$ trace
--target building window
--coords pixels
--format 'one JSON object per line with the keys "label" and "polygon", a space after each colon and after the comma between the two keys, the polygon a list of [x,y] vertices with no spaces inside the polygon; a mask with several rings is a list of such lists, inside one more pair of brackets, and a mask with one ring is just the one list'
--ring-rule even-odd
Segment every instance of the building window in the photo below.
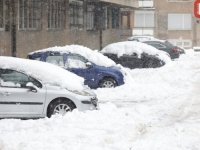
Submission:
{"label": "building window", "polygon": [[123,11],[121,12],[122,18],[122,28],[125,29],[130,29],[130,12],[128,11]]}
{"label": "building window", "polygon": [[83,17],[84,19],[83,6],[83,2],[71,0],[70,3],[70,25],[71,29],[82,29],[84,28]]}
{"label": "building window", "polygon": [[94,5],[87,5],[87,30],[94,30],[95,29],[94,26],[94,15],[95,17]]}
{"label": "building window", "polygon": [[135,27],[147,28],[151,28],[154,27],[154,12],[149,11],[143,12],[145,11],[135,11],[135,19],[134,24],[135,22]]}
{"label": "building window", "polygon": [[189,40],[169,40],[169,42],[176,46],[188,48],[192,46],[192,42]]}
{"label": "building window", "polygon": [[191,0],[166,0],[169,2],[191,2]]}
{"label": "building window", "polygon": [[0,31],[9,31],[10,21],[10,13],[9,15],[10,4],[9,0],[0,0]]}
{"label": "building window", "polygon": [[102,5],[87,5],[87,30],[105,30],[107,28],[108,22],[107,18],[108,16],[107,11],[107,7]]}
{"label": "building window", "polygon": [[48,0],[48,29],[65,29],[65,16],[66,8],[65,4],[66,5],[64,0]]}
{"label": "building window", "polygon": [[168,14],[168,30],[191,30],[191,14]]}
{"label": "building window", "polygon": [[119,27],[119,9],[117,8],[112,8],[112,28],[114,29],[118,29]]}
{"label": "building window", "polygon": [[37,0],[19,0],[19,29],[22,30],[37,30],[41,29],[41,1]]}

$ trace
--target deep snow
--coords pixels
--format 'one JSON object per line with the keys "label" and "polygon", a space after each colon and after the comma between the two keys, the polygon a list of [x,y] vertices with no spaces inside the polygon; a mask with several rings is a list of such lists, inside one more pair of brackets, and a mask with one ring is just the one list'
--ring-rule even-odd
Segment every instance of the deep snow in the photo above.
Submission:
{"label": "deep snow", "polygon": [[200,53],[194,53],[191,49],[186,55],[182,55],[178,60],[172,62],[161,68],[155,69],[136,69],[132,70],[126,69],[126,71],[131,73],[132,79],[124,85],[113,89],[100,89],[94,90],[97,94],[100,101],[100,111],[95,111],[79,112],[76,110],[63,117],[58,115],[49,118],[34,120],[4,119],[0,120],[0,150],[27,150],[31,149],[64,150],[149,150],[200,150],[200,94],[199,90],[200,86]]}

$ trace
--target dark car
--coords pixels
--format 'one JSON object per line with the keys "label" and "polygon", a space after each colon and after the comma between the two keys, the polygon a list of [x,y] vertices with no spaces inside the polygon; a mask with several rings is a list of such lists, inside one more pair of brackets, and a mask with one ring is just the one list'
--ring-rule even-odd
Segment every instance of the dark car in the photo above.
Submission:
{"label": "dark car", "polygon": [[142,43],[145,43],[154,47],[158,49],[159,50],[165,51],[166,52],[170,55],[171,59],[174,59],[179,58],[180,54],[179,50],[177,49],[179,48],[171,44],[168,43],[170,42],[167,43],[159,41],[145,41]]}
{"label": "dark car", "polygon": [[120,64],[124,67],[131,68],[129,69],[142,68],[157,68],[162,66],[166,64],[165,63],[157,57],[155,55],[151,55],[144,53],[141,54],[141,57],[140,57],[135,53],[132,55],[124,55],[120,57],[117,56],[117,54],[105,53],[102,54],[113,60],[116,64]]}
{"label": "dark car", "polygon": [[[177,49],[177,52],[178,50],[179,54],[185,54],[185,50],[177,46],[176,45]],[[166,40],[163,41],[163,42],[170,45],[174,46],[176,46]]]}

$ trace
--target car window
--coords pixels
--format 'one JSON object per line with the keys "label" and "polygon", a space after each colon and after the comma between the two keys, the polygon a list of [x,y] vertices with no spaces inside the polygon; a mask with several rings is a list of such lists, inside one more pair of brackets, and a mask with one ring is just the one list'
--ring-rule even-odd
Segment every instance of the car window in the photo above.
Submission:
{"label": "car window", "polygon": [[87,61],[80,57],[76,55],[67,55],[67,57],[66,66],[65,64],[66,68],[80,68],[85,69],[86,67],[87,69],[86,64]]}
{"label": "car window", "polygon": [[54,55],[52,56],[47,56],[46,61],[46,62],[62,67],[64,67],[64,63],[63,56],[61,55]]}
{"label": "car window", "polygon": [[159,48],[166,48],[164,45],[160,44],[159,43]]}
{"label": "car window", "polygon": [[159,44],[151,43],[147,43],[150,45],[156,48],[159,48]]}
{"label": "car window", "polygon": [[20,87],[22,88],[27,86],[25,85],[29,82],[31,82],[39,88],[43,87],[42,86],[40,82],[36,80],[31,77],[29,77],[26,75],[22,73],[12,70],[6,69],[2,69],[0,73],[0,85],[3,87],[15,87],[20,88]]}
{"label": "car window", "polygon": [[30,57],[29,59],[33,60],[37,60],[40,61],[41,59],[41,57]]}

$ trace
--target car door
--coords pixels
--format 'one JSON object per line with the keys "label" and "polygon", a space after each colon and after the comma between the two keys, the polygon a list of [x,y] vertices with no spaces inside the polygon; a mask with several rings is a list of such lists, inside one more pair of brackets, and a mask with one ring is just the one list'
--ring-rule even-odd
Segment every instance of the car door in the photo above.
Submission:
{"label": "car door", "polygon": [[95,84],[96,76],[95,65],[91,63],[93,67],[87,67],[86,63],[88,62],[87,60],[82,57],[78,55],[72,54],[67,54],[66,57],[65,68],[69,71],[74,73],[79,76],[83,77],[85,80],[84,84],[90,86],[94,86]]}
{"label": "car door", "polygon": [[[46,87],[41,84],[40,82],[33,78],[23,73],[14,70],[6,69],[0,69],[0,116],[3,117],[25,117],[38,116],[42,114],[44,106],[45,100],[46,91]],[[32,91],[28,88],[26,86],[27,82],[31,82],[37,87],[37,91]]]}
{"label": "car door", "polygon": [[136,53],[131,54],[133,55],[124,55],[121,57],[120,57],[122,64],[122,66],[132,69],[137,68],[142,68],[143,60],[140,58],[139,57]]}

